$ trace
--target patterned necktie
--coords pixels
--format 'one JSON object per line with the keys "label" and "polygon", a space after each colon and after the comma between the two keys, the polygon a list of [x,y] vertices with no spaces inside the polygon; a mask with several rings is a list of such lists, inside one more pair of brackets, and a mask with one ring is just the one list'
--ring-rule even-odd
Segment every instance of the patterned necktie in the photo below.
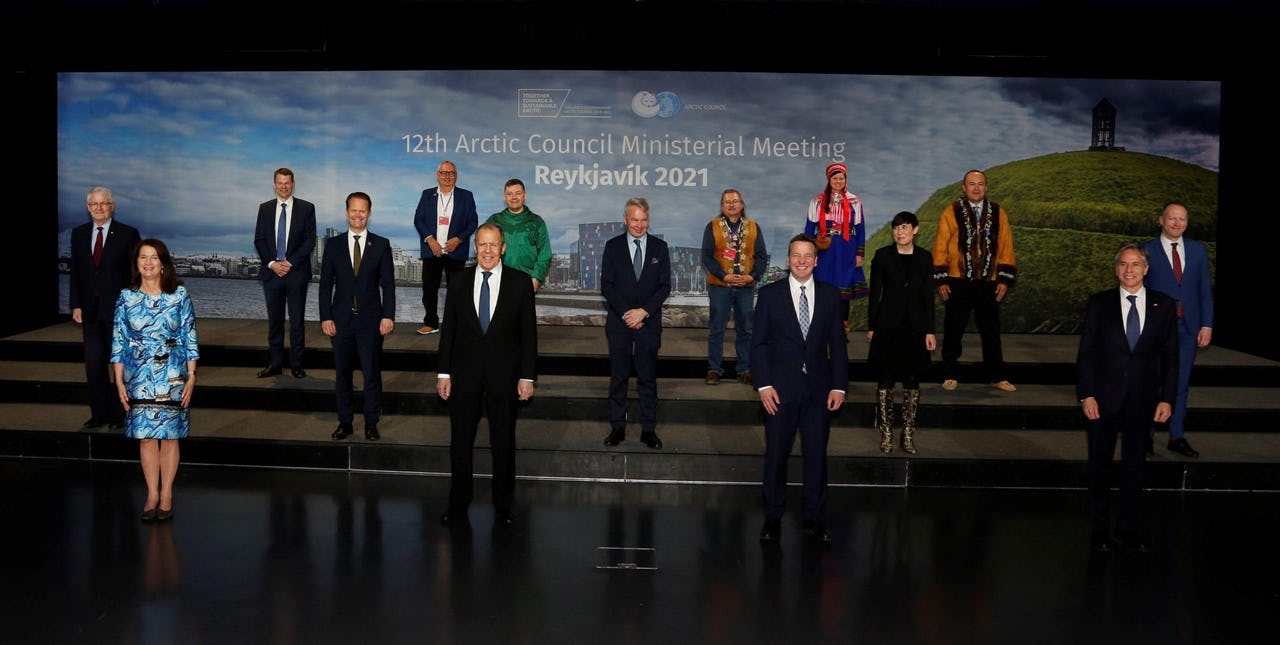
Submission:
{"label": "patterned necktie", "polygon": [[482,329],[482,333],[486,333],[490,323],[490,287],[488,281],[491,275],[492,271],[483,271],[484,280],[481,287],[478,312],[480,325]]}
{"label": "patterned necktie", "polygon": [[287,207],[285,203],[281,203],[281,208],[277,230],[277,247],[276,260],[278,261],[286,259],[287,237],[286,229],[287,223]]}
{"label": "patterned necktie", "polygon": [[98,225],[96,238],[93,249],[92,258],[95,267],[100,266],[103,252],[103,227]]}
{"label": "patterned necktie", "polygon": [[634,240],[635,250],[633,257],[633,268],[637,281],[639,279],[643,269],[643,261],[640,240]]}
{"label": "patterned necktie", "polygon": [[1130,308],[1126,320],[1126,335],[1131,352],[1134,349],[1139,339],[1141,331],[1139,315],[1137,311],[1136,295],[1128,295],[1127,298],[1130,302]]}
{"label": "patterned necktie", "polygon": [[810,325],[810,311],[809,302],[806,295],[805,286],[800,286],[799,313],[799,321],[803,337],[807,339],[807,335]]}
{"label": "patterned necktie", "polygon": [[[1183,265],[1178,250],[1178,242],[1171,243],[1172,249],[1172,265],[1174,276],[1176,281],[1180,286],[1183,276]],[[1181,298],[1177,302],[1177,318],[1183,318],[1183,311]]]}

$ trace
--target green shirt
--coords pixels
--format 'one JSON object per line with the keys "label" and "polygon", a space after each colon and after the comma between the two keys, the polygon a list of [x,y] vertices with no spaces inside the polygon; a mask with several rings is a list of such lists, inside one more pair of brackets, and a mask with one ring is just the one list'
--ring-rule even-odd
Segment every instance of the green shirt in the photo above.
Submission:
{"label": "green shirt", "polygon": [[503,232],[506,248],[503,258],[503,264],[527,273],[541,283],[545,282],[550,267],[551,253],[548,230],[544,220],[526,206],[520,213],[513,213],[506,209],[490,216],[486,223],[496,224]]}

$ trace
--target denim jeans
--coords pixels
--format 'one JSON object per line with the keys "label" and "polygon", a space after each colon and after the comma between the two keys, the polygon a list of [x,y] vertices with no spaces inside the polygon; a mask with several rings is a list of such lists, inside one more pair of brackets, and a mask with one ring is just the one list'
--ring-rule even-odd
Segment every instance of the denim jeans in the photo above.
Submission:
{"label": "denim jeans", "polygon": [[708,371],[723,375],[723,341],[731,310],[735,321],[736,335],[735,347],[737,356],[736,373],[741,374],[750,370],[750,353],[753,311],[754,287],[727,287],[707,285],[710,304],[710,329],[708,339]]}

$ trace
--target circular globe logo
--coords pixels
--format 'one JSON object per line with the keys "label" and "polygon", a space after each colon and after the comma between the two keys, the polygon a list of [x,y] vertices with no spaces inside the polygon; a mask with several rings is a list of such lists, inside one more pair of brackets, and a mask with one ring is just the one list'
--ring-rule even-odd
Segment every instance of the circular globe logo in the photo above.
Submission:
{"label": "circular globe logo", "polygon": [[659,115],[661,109],[659,99],[654,93],[647,91],[639,91],[633,97],[631,105],[633,112],[637,115],[643,118],[651,118]]}
{"label": "circular globe logo", "polygon": [[678,95],[673,92],[667,91],[657,93],[656,97],[658,108],[658,116],[664,118],[671,118],[675,116],[682,110],[683,104]]}

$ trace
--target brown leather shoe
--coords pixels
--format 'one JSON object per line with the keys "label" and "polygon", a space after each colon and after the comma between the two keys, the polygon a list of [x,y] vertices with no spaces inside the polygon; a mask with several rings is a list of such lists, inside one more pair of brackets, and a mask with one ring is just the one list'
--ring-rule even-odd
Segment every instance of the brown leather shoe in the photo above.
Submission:
{"label": "brown leather shoe", "polygon": [[721,379],[721,375],[713,371],[709,371],[705,379],[705,384],[710,385],[718,385]]}
{"label": "brown leather shoe", "polygon": [[752,384],[750,371],[749,370],[742,373],[738,374],[737,378],[738,382],[748,385]]}

